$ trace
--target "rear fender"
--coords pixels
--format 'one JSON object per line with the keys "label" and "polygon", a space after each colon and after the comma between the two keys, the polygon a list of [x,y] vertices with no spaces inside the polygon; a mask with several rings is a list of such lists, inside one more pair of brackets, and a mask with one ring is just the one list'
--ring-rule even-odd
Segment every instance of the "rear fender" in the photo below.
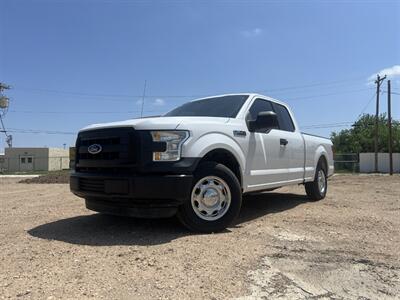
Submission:
{"label": "rear fender", "polygon": [[316,149],[314,156],[314,162],[313,166],[314,166],[313,178],[315,178],[316,169],[319,161],[321,157],[324,157],[326,161],[328,170],[325,171],[329,171],[329,165],[328,154],[325,148],[321,145]]}

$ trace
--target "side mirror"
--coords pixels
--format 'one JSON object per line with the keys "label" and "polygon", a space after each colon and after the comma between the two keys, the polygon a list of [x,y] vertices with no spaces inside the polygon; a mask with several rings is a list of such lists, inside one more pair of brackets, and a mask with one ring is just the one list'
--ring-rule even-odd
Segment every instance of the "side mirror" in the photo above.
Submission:
{"label": "side mirror", "polygon": [[279,125],[276,113],[272,111],[263,111],[258,113],[257,118],[254,120],[248,120],[247,123],[248,128],[250,132],[265,132],[272,129],[276,129],[279,128]]}

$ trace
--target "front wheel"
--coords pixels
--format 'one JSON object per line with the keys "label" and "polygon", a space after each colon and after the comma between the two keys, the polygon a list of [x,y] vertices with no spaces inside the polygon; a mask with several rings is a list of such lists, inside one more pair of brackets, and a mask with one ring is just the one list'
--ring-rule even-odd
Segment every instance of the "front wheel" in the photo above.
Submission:
{"label": "front wheel", "polygon": [[327,191],[328,186],[326,170],[323,167],[322,163],[320,161],[317,166],[314,181],[305,183],[305,189],[308,196],[312,201],[317,201],[322,199],[325,198]]}
{"label": "front wheel", "polygon": [[179,209],[178,213],[178,217],[183,224],[189,229],[193,231],[209,233],[221,231],[230,225],[234,219],[238,216],[241,207],[242,197],[241,188],[238,180],[232,171],[224,165],[213,162],[207,162],[201,164],[195,173],[191,195]]}

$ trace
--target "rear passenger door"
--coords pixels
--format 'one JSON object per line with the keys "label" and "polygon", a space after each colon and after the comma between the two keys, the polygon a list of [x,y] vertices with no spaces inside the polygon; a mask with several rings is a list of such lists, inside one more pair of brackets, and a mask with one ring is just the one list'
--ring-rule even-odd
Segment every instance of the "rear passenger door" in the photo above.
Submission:
{"label": "rear passenger door", "polygon": [[288,110],[285,106],[278,103],[272,102],[273,109],[277,115],[279,124],[279,134],[281,147],[284,147],[286,152],[288,161],[287,160],[286,166],[288,173],[287,179],[289,183],[303,182],[304,172],[304,143],[303,138],[301,134],[295,127],[294,123],[290,114]]}

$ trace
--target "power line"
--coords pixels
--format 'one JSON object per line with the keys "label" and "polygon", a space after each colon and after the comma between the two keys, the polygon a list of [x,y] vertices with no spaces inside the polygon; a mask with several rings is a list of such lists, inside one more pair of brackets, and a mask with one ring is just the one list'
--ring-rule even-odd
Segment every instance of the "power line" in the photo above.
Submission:
{"label": "power line", "polygon": [[343,80],[339,80],[328,82],[316,83],[304,85],[302,85],[287,87],[276,88],[272,89],[258,90],[258,92],[269,92],[282,91],[300,89],[306,88],[317,87],[327,85],[337,85],[343,83],[347,83],[362,80],[360,79],[365,79],[365,77],[359,77],[350,79]]}
{"label": "power line", "polygon": [[[125,114],[136,113],[140,113],[140,110],[117,111],[42,111],[22,110],[11,110],[8,112],[12,113],[16,113],[37,114]],[[146,110],[145,112],[149,113],[152,112],[159,112],[164,111],[161,109],[159,110]]]}
{"label": "power line", "polygon": [[[117,111],[42,111],[20,110],[22,111],[16,110],[10,110],[11,113],[16,113],[39,114],[121,114],[140,113],[141,110]],[[333,93],[306,96],[290,98],[286,98],[285,100],[299,100],[306,99],[319,98],[343,94],[360,92],[370,90],[373,88],[363,88],[365,89],[352,90]],[[147,110],[144,112],[151,113],[157,113],[162,112],[165,110],[160,108],[160,109]],[[370,103],[369,102],[362,112],[363,113]]]}
{"label": "power line", "polygon": [[353,93],[370,90],[374,88],[363,88],[365,89],[352,90],[340,92],[335,93],[331,93],[316,95],[305,96],[299,97],[285,98],[285,100],[296,100],[307,99],[323,97],[331,96],[335,95],[339,95],[344,94]]}
{"label": "power line", "polygon": [[[11,110],[8,112],[15,113],[40,114],[122,114],[139,113],[142,111],[140,110],[117,111],[45,111],[17,110]],[[366,89],[354,90],[342,92],[325,94],[317,95],[313,95],[301,97],[291,98],[287,98],[284,100],[290,100],[309,99],[313,98],[324,97],[343,94],[360,92],[362,91],[371,90],[371,87]],[[154,113],[163,112],[165,109],[158,109],[156,110],[145,110],[145,112],[150,113]],[[363,110],[361,114],[363,113],[373,99],[371,98],[367,105]]]}
{"label": "power line", "polygon": [[55,131],[31,129],[22,129],[14,128],[10,128],[9,127],[8,132],[18,133],[37,134],[50,134],[67,135],[76,135],[76,132],[75,132]]}
{"label": "power line", "polygon": [[[59,90],[43,89],[31,88],[27,88],[23,87],[25,88],[15,88],[17,89],[15,90],[40,92],[49,93],[66,94],[78,96],[94,97],[117,98],[129,98],[130,101],[133,98],[142,98],[143,96],[144,95],[124,94],[101,94],[87,93],[71,91],[63,91]],[[146,95],[147,98],[186,98],[193,97],[191,98],[203,97],[207,95]]]}
{"label": "power line", "polygon": [[321,128],[326,128],[343,127],[348,126],[354,124],[354,122],[353,121],[350,121],[346,122],[330,123],[322,124],[318,124],[302,126],[300,128],[304,129]]}
{"label": "power line", "polygon": [[364,115],[364,113],[372,101],[375,97],[375,93],[374,93],[365,106],[362,110],[360,114],[357,116],[361,116],[363,113]]}
{"label": "power line", "polygon": [[[374,88],[365,88],[363,89],[351,90],[339,92],[323,94],[316,94],[307,96],[297,97],[292,97],[286,98],[283,100],[303,100],[315,98],[319,98],[337,95],[347,94],[360,92],[370,90]],[[58,113],[63,114],[61,113],[82,114],[92,114],[90,113],[97,114],[106,114],[113,113],[115,112],[84,112],[76,111],[72,112],[52,111],[22,111],[12,110],[9,112],[14,112],[35,113],[46,113],[50,114],[54,113],[54,114]],[[129,111],[120,112],[116,111],[115,113],[129,113],[141,112],[141,110],[131,110]],[[162,112],[163,110],[164,109],[160,109],[156,110],[146,110],[146,112]],[[162,98],[162,96],[158,96],[156,97]],[[153,96],[145,96],[148,97],[155,97]],[[126,101],[132,101],[130,100],[123,100]],[[104,100],[106,99],[102,99],[100,100]]]}
{"label": "power line", "polygon": [[[302,126],[301,128],[303,129],[320,128],[325,128],[342,127],[346,127],[354,124],[354,121],[350,121],[348,122],[342,122],[323,124],[319,124]],[[358,116],[359,117],[364,114],[365,111],[368,107],[374,98],[375,98],[376,94],[374,93],[368,101],[366,105],[364,107],[361,112]]]}
{"label": "power line", "polygon": [[[32,91],[48,93],[68,94],[78,96],[95,97],[118,98],[143,98],[143,93],[142,95],[138,94],[137,95],[131,94],[109,94],[89,93],[73,91],[58,90],[52,89],[38,88],[34,88],[19,86],[13,88],[16,90],[27,91]],[[304,85],[300,85],[270,89],[257,90],[257,92],[270,92],[292,90],[329,85],[334,85],[351,82],[357,81],[365,77],[358,77],[356,78],[326,82],[313,83]],[[196,98],[208,96],[204,94],[199,96],[199,94],[195,95],[191,94],[192,95],[146,95],[147,98]]]}
{"label": "power line", "polygon": [[2,129],[1,132],[3,132],[6,136],[7,137],[9,136],[5,127],[2,116],[0,114],[0,121]]}
{"label": "power line", "polygon": [[325,126],[323,125],[319,126],[307,127],[300,127],[300,129],[327,129],[331,128],[346,127],[351,127],[350,123],[355,123],[353,122],[348,123],[350,124],[346,124],[330,125]]}

